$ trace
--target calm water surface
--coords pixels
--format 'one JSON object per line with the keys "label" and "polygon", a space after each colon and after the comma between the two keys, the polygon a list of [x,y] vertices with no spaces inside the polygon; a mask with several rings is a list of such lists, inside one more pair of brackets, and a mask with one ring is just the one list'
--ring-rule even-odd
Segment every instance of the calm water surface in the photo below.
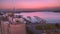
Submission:
{"label": "calm water surface", "polygon": [[24,16],[24,17],[29,16],[34,17],[32,16],[37,16],[46,20],[48,24],[49,23],[60,23],[60,13],[50,12],[31,12],[27,13],[21,13],[16,15],[20,15],[20,14]]}

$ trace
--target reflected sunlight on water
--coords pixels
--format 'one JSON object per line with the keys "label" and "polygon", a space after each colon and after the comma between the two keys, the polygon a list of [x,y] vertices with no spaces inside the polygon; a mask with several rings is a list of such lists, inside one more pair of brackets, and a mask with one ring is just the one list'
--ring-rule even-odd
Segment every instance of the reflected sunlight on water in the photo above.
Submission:
{"label": "reflected sunlight on water", "polygon": [[32,12],[28,13],[21,13],[17,15],[23,15],[24,17],[29,16],[34,17],[32,16],[37,16],[44,19],[49,23],[60,23],[60,13],[48,12]]}

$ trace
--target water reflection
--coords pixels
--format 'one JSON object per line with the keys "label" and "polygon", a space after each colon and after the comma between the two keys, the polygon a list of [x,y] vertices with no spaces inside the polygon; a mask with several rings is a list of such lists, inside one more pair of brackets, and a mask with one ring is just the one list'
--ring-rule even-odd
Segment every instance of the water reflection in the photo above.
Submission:
{"label": "water reflection", "polygon": [[[32,16],[37,16],[46,20],[47,20],[48,23],[60,23],[60,13],[48,12],[33,12],[29,13],[19,13],[25,17],[27,16],[34,17]],[[20,14],[15,14],[18,15]]]}

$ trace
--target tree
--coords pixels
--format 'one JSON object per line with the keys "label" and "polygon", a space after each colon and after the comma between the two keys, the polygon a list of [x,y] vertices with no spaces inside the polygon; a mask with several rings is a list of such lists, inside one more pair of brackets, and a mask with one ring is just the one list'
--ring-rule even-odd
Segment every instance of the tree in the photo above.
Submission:
{"label": "tree", "polygon": [[56,23],[55,26],[58,27],[59,27],[59,24]]}

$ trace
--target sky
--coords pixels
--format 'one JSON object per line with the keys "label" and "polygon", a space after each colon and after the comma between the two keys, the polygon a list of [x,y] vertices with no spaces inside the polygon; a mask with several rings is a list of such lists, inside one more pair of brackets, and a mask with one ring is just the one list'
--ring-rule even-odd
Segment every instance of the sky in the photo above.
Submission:
{"label": "sky", "polygon": [[6,9],[12,9],[14,8],[19,9],[36,9],[45,8],[56,7],[60,7],[60,0],[0,0],[0,10],[1,8]]}

